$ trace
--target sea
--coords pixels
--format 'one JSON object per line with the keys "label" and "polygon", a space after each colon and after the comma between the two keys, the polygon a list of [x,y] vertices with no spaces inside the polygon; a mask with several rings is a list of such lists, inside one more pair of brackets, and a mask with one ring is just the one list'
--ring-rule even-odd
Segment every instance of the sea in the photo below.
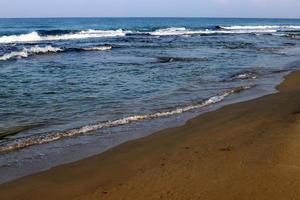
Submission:
{"label": "sea", "polygon": [[248,19],[226,18],[47,18],[35,19],[0,19],[0,184],[59,165],[76,161],[105,151],[121,143],[146,136],[163,129],[181,125],[193,117],[229,104],[248,100],[276,92],[275,86],[280,83],[285,75],[299,66],[300,52],[300,19]]}

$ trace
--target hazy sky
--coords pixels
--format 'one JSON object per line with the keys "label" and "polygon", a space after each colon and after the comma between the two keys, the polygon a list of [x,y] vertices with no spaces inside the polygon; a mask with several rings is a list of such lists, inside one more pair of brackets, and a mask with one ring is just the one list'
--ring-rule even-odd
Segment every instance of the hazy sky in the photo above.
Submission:
{"label": "hazy sky", "polygon": [[0,17],[70,17],[74,16],[81,17],[136,17],[140,16],[151,17],[159,16],[174,17],[231,17],[266,17],[289,18],[300,18],[300,0],[0,0]]}

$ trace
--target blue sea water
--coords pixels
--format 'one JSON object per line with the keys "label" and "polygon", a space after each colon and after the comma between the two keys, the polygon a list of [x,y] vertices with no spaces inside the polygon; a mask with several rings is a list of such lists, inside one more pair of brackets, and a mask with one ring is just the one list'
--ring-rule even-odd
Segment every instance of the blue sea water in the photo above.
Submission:
{"label": "blue sea water", "polygon": [[180,117],[186,113],[198,113],[213,105],[217,106],[229,99],[252,93],[268,94],[285,72],[292,70],[296,67],[293,63],[300,57],[300,19],[240,19],[198,18],[56,18],[53,19],[0,19],[0,168],[1,182],[51,167],[55,165],[74,160],[97,153],[124,141],[143,136],[143,132],[149,133],[162,127],[172,126],[172,121],[182,121]]}

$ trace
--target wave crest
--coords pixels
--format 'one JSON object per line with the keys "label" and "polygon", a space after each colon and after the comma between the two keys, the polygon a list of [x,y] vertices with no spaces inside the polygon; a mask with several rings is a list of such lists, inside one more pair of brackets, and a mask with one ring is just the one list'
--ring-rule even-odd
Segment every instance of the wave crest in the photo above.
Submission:
{"label": "wave crest", "polygon": [[220,25],[221,29],[234,30],[264,30],[268,29],[283,30],[287,30],[300,29],[300,26],[286,25],[287,26],[271,25],[255,25],[257,26],[253,25],[255,26],[221,26]]}
{"label": "wave crest", "polygon": [[300,26],[292,25],[281,25],[283,26],[275,25],[263,25],[251,26],[247,26],[243,25],[245,26],[216,26],[215,28],[211,29],[200,29],[196,30],[192,29],[188,29],[184,27],[174,27],[162,29],[159,29],[155,31],[149,33],[150,35],[157,36],[167,36],[186,35],[201,35],[222,34],[241,34],[262,33],[272,33],[288,31],[295,31],[300,30]]}
{"label": "wave crest", "polygon": [[112,49],[114,47],[110,46],[106,45],[107,46],[99,46],[80,48],[70,48],[62,49],[64,48],[53,47],[49,45],[44,47],[41,47],[36,45],[36,46],[29,48],[24,48],[20,51],[12,52],[0,56],[0,61],[4,61],[13,59],[17,59],[26,58],[33,55],[43,54],[52,53],[72,51],[107,51]]}
{"label": "wave crest", "polygon": [[83,48],[83,50],[88,51],[105,51],[110,50],[114,47],[110,46],[97,46],[95,47],[89,47]]}
{"label": "wave crest", "polygon": [[219,29],[215,30],[209,29],[198,30],[194,30],[183,28],[168,28],[166,29],[160,29],[153,32],[151,32],[148,34],[155,36],[171,36],[190,35],[205,35],[224,34],[242,34],[261,33],[275,33],[278,31],[274,29],[227,29],[229,30],[223,29]]}
{"label": "wave crest", "polygon": [[241,80],[245,79],[257,79],[258,75],[259,74],[255,72],[251,72],[247,71],[249,72],[245,71],[247,72],[243,72],[236,74],[232,75],[230,79],[231,80],[243,79]]}
{"label": "wave crest", "polygon": [[112,37],[119,37],[140,35],[147,36],[171,36],[194,35],[200,35],[223,34],[240,34],[263,33],[272,33],[290,31],[296,31],[300,30],[300,26],[294,25],[281,25],[283,26],[275,25],[271,26],[271,25],[258,25],[256,26],[217,26],[212,28],[208,28],[190,29],[183,27],[172,27],[159,29],[152,31],[148,32],[132,31],[125,31],[121,29],[113,30],[96,30],[92,29],[75,31],[76,30],[40,30],[26,34],[1,36],[0,39],[0,43],[37,42],[44,41],[67,40],[85,39],[89,38]]}
{"label": "wave crest", "polygon": [[63,51],[63,49],[50,46],[50,45],[44,47],[36,46],[29,48],[23,48],[21,51],[8,53],[9,54],[5,54],[2,56],[0,56],[0,60],[3,61],[11,59],[25,58],[31,55],[38,54],[54,53],[56,52]]}
{"label": "wave crest", "polygon": [[95,30],[89,29],[91,30],[82,31],[74,33],[55,35],[41,35],[37,32],[34,32],[26,34],[16,35],[4,36],[0,37],[0,43],[9,43],[28,42],[51,41],[60,40],[66,40],[85,39],[90,38],[111,37],[120,37],[125,36],[127,32],[122,30],[123,29],[113,30]]}
{"label": "wave crest", "polygon": [[17,35],[4,36],[0,37],[0,43],[8,43],[21,42],[25,42],[40,41],[41,40],[41,36],[36,32],[32,32],[32,33]]}

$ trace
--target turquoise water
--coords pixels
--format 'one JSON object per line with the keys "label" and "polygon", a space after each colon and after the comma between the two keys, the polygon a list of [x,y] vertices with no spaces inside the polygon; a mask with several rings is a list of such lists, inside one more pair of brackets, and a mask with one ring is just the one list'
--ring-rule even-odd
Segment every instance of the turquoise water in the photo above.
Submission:
{"label": "turquoise water", "polygon": [[[289,63],[299,59],[300,31],[300,20],[274,19],[232,19],[180,18],[72,18],[68,19],[0,19],[0,164],[7,166],[16,156],[22,160],[22,152],[27,151],[26,156],[33,156],[37,152],[46,152],[43,145],[53,144],[58,149],[64,147],[65,143],[59,141],[68,140],[68,146],[82,144],[81,148],[89,147],[82,141],[89,140],[117,128],[119,135],[112,140],[118,141],[127,134],[137,133],[141,130],[148,129],[155,125],[150,120],[158,120],[157,126],[161,126],[162,120],[218,104],[243,92],[271,84],[273,79],[279,74],[294,69]],[[136,125],[141,122],[146,122],[141,125]]]}

